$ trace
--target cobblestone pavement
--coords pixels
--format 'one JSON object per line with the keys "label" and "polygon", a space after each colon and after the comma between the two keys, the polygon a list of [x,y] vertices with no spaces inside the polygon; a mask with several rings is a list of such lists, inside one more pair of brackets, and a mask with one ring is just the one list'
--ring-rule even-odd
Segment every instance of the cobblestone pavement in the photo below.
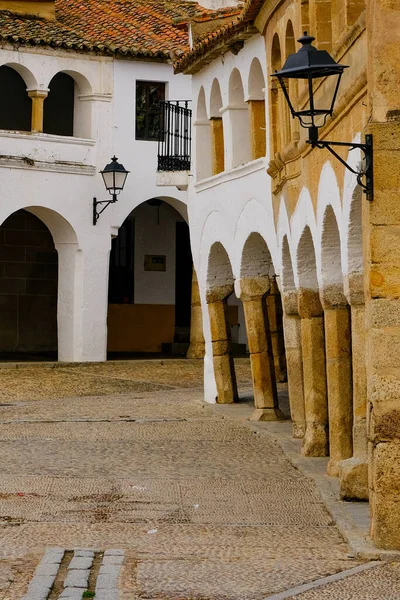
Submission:
{"label": "cobblestone pavement", "polygon": [[[290,464],[271,435],[259,423],[256,429],[244,421],[229,420],[202,402],[202,361],[115,363],[83,367],[0,369],[0,448],[0,600],[40,599],[76,598],[80,592],[60,595],[74,559],[73,550],[91,549],[95,567],[85,567],[93,588],[103,572],[100,560],[108,549],[125,553],[119,583],[120,600],[257,600],[360,564],[349,557],[347,548],[312,483]],[[59,547],[60,569],[44,595],[34,595],[44,553]],[[237,362],[238,379],[244,394],[252,383],[247,360]],[[95,598],[113,600],[113,593],[98,589]],[[321,596],[303,595],[305,600]]]}

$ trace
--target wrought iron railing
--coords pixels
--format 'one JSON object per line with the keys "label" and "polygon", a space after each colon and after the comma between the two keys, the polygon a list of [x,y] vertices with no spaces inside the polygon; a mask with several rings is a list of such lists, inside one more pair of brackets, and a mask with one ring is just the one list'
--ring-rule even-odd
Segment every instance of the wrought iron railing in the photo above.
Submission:
{"label": "wrought iron railing", "polygon": [[191,130],[192,110],[188,108],[189,101],[166,101],[160,103],[161,109],[161,120],[160,135],[158,145],[158,171],[186,171],[190,170],[191,160]]}

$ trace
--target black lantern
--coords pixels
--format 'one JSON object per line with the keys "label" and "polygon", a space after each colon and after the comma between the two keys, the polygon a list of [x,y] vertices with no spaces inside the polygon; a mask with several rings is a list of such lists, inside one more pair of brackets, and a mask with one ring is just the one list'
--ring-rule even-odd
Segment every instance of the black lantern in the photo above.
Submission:
{"label": "black lantern", "polygon": [[[293,117],[299,118],[302,126],[310,130],[309,135],[310,139],[318,139],[318,128],[324,125],[328,116],[332,116],[334,106],[343,72],[347,66],[338,64],[325,50],[319,50],[311,44],[316,39],[305,32],[303,36],[297,40],[302,46],[297,53],[289,55],[282,69],[271,76],[277,77],[281,86]],[[287,83],[287,79],[300,79],[305,81],[307,85],[308,97],[305,107],[301,110],[296,111],[290,98]],[[328,101],[324,96],[317,100],[314,93],[315,82],[327,77],[335,77],[332,97]]]}
{"label": "black lantern", "polygon": [[123,190],[127,176],[129,172],[124,167],[122,164],[118,163],[118,159],[114,156],[111,160],[113,161],[107,165],[101,173],[104,181],[105,186],[107,190],[113,197],[113,202],[117,201],[116,200],[116,196]]}
{"label": "black lantern", "polygon": [[[116,202],[121,191],[123,190],[129,170],[128,172],[122,164],[118,163],[118,159],[115,155],[111,160],[111,163],[107,164],[105,168],[100,172],[103,178],[104,183],[107,190],[112,197],[112,199],[107,201],[97,201],[96,197],[93,200],[93,225],[96,225],[98,219],[101,213],[106,209],[109,204]],[[100,211],[97,211],[97,207],[100,204],[106,204]]]}
{"label": "black lantern", "polygon": [[[364,190],[369,201],[373,199],[372,141],[372,135],[366,135],[364,144],[337,142],[330,142],[323,140],[319,140],[319,128],[324,126],[328,117],[333,115],[334,106],[343,72],[349,66],[338,64],[326,50],[319,50],[311,44],[316,39],[306,33],[297,40],[302,46],[297,53],[289,55],[282,69],[273,73],[270,77],[277,77],[279,81],[293,118],[297,117],[304,128],[308,129],[308,143],[313,147],[328,149],[344,166],[357,176],[358,183]],[[351,149],[358,148],[363,151],[365,159],[365,165],[362,170],[356,171],[342,159],[331,146],[345,146]],[[291,78],[306,81],[307,89],[307,99],[303,108],[296,110],[290,97],[288,82]],[[316,83],[327,78],[335,78],[331,88],[324,87],[324,95],[320,92],[317,98],[315,93]],[[329,98],[326,93],[330,88]],[[365,183],[361,180],[365,175]]]}

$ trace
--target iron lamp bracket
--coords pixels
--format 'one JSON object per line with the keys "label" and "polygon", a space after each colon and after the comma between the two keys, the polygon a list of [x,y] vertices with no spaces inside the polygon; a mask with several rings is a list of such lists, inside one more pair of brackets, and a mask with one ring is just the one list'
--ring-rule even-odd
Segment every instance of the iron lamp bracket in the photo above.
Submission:
{"label": "iron lamp bracket", "polygon": [[[369,201],[373,201],[373,142],[371,133],[365,136],[365,143],[352,143],[328,141],[315,139],[314,132],[310,131],[310,139],[306,141],[314,148],[325,148],[347,168],[351,172],[356,175],[357,181],[360,186],[366,195],[366,199]],[[352,167],[334,150],[333,146],[346,147],[352,150],[358,148],[363,152],[365,164],[364,168],[362,170],[358,171]],[[362,180],[365,176],[365,181]]]}
{"label": "iron lamp bracket", "polygon": [[[95,226],[100,216],[109,205],[115,203],[117,200],[117,195],[115,194],[114,193],[111,200],[103,201],[98,201],[94,196],[93,201],[93,225]],[[101,210],[97,211],[97,206],[103,204],[105,205]]]}

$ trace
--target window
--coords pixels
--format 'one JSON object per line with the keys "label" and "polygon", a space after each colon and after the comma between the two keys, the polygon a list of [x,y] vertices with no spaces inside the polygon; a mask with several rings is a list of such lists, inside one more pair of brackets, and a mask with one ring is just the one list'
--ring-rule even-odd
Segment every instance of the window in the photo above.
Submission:
{"label": "window", "polygon": [[161,111],[159,103],[165,99],[165,83],[142,81],[136,81],[136,140],[143,140],[158,141],[161,127]]}
{"label": "window", "polygon": [[118,236],[112,240],[112,247],[110,256],[109,279],[109,290],[108,299],[110,304],[132,304],[134,293],[134,219],[128,217],[119,229]]}

